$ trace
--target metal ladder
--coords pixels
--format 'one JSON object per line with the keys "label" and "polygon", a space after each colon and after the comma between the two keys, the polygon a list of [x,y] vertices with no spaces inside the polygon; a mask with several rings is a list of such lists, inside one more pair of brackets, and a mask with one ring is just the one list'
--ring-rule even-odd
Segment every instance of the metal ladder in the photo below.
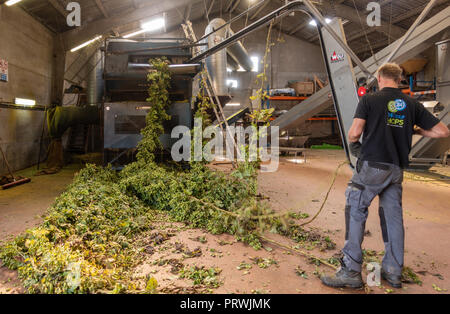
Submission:
{"label": "metal ladder", "polygon": [[[222,132],[228,134],[228,138],[232,140],[233,148],[236,152],[239,159],[240,153],[235,140],[234,135],[231,131],[227,120],[225,115],[219,98],[215,92],[211,77],[208,71],[205,63],[205,59],[203,59],[202,62],[204,66],[204,71],[201,72],[201,78],[204,84],[202,84],[206,91],[209,98],[212,102],[212,106],[217,120]],[[187,39],[191,40],[193,43],[197,42],[197,38],[193,29],[191,21],[187,20],[186,24],[182,24],[183,31]],[[201,51],[199,46],[193,46],[194,56],[198,55]],[[230,161],[235,169],[236,166],[234,159]],[[211,100],[215,99],[215,103]],[[219,110],[218,112],[217,107]]]}

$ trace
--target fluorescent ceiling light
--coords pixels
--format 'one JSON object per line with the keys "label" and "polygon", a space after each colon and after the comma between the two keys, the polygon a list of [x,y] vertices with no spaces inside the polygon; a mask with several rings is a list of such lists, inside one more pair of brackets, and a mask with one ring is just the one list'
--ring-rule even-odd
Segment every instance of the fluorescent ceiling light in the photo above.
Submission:
{"label": "fluorescent ceiling light", "polygon": [[242,67],[240,64],[239,67],[237,70],[237,72],[245,72],[247,71],[243,68]]}
{"label": "fluorescent ceiling light", "polygon": [[102,38],[102,36],[98,36],[94,38],[76,47],[72,49],[71,48],[71,52],[74,52],[79,50],[87,46],[101,38]]}
{"label": "fluorescent ceiling light", "polygon": [[18,98],[15,98],[15,104],[17,105],[30,106],[34,106],[36,105],[36,101],[34,100]]}
{"label": "fluorescent ceiling light", "polygon": [[147,32],[158,30],[165,27],[165,19],[163,18],[157,18],[155,19],[141,24],[141,29],[132,33],[126,35],[122,37],[126,39],[127,39],[141,34]]}
{"label": "fluorescent ceiling light", "polygon": [[[310,21],[309,24],[309,25],[313,26],[317,26],[317,24],[316,19],[315,21],[314,19]],[[325,18],[325,21],[328,25],[331,21],[331,19],[327,18]]]}
{"label": "fluorescent ceiling light", "polygon": [[140,106],[136,107],[136,110],[149,110],[153,107],[149,106]]}
{"label": "fluorescent ceiling light", "polygon": [[239,103],[229,103],[227,104],[226,105],[226,106],[231,107],[238,107],[242,105]]}
{"label": "fluorescent ceiling light", "polygon": [[8,6],[11,6],[23,0],[10,0],[4,3]]}

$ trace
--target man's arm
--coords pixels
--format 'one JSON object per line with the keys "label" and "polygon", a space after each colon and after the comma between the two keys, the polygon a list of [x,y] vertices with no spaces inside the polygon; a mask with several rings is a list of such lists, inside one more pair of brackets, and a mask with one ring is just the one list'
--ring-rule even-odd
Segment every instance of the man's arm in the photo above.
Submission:
{"label": "man's arm", "polygon": [[425,137],[434,138],[445,138],[450,136],[450,132],[447,126],[441,122],[440,122],[431,129],[429,130],[425,130],[421,128],[417,127],[416,131],[415,129],[415,134],[421,135]]}
{"label": "man's arm", "polygon": [[350,143],[360,142],[359,141],[361,136],[364,130],[366,123],[366,119],[354,118],[353,123],[349,131],[348,135],[348,139]]}

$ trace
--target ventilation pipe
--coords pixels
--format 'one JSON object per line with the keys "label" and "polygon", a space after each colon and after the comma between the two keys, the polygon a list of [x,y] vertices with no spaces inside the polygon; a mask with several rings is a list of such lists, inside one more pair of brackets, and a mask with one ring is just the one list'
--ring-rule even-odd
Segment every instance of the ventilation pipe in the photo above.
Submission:
{"label": "ventilation pipe", "polygon": [[99,48],[90,59],[89,64],[88,71],[90,71],[88,75],[87,84],[87,100],[89,105],[97,105],[101,103],[103,98],[104,90],[103,69],[103,53]]}
{"label": "ventilation pipe", "polygon": [[[246,49],[241,42],[242,41],[238,41],[237,43],[227,48],[227,52],[235,61],[241,65],[241,67],[247,71],[251,71],[253,68],[253,64],[251,58],[250,58]],[[227,30],[228,32],[227,37],[233,36],[234,32],[229,27]]]}
{"label": "ventilation pipe", "polygon": [[[252,71],[253,64],[245,48],[240,41],[237,43],[206,58],[206,65],[209,73],[210,73],[216,93],[220,96],[228,94],[227,79],[227,62],[231,68],[235,70],[240,66],[247,71]],[[210,49],[230,36],[234,34],[230,27],[228,26],[221,29],[210,36],[206,37],[203,42],[208,43],[208,47],[202,48],[205,50]],[[218,18],[211,21],[206,28],[205,32],[205,36],[213,32],[220,27],[226,24],[225,20]]]}
{"label": "ventilation pipe", "polygon": [[[206,66],[209,73],[212,79],[212,83],[214,87],[215,91],[218,96],[228,95],[228,88],[226,83],[227,79],[227,54],[226,50],[221,50],[216,53],[206,58]],[[204,40],[208,45],[204,47],[205,50],[213,47],[224,40],[227,34],[226,28],[224,28],[205,38]],[[222,25],[222,19],[215,19],[210,22],[205,31],[205,35],[209,34]]]}

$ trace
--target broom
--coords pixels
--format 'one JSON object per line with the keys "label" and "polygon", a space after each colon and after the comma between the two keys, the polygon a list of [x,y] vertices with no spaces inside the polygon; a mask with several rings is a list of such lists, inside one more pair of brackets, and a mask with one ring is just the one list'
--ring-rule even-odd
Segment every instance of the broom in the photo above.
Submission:
{"label": "broom", "polygon": [[31,182],[31,179],[29,178],[22,178],[18,177],[17,179],[15,178],[12,172],[9,164],[6,158],[5,154],[3,150],[0,145],[0,150],[4,159],[9,173],[12,178],[13,181],[9,183],[2,185],[2,189],[5,190],[13,187]]}

